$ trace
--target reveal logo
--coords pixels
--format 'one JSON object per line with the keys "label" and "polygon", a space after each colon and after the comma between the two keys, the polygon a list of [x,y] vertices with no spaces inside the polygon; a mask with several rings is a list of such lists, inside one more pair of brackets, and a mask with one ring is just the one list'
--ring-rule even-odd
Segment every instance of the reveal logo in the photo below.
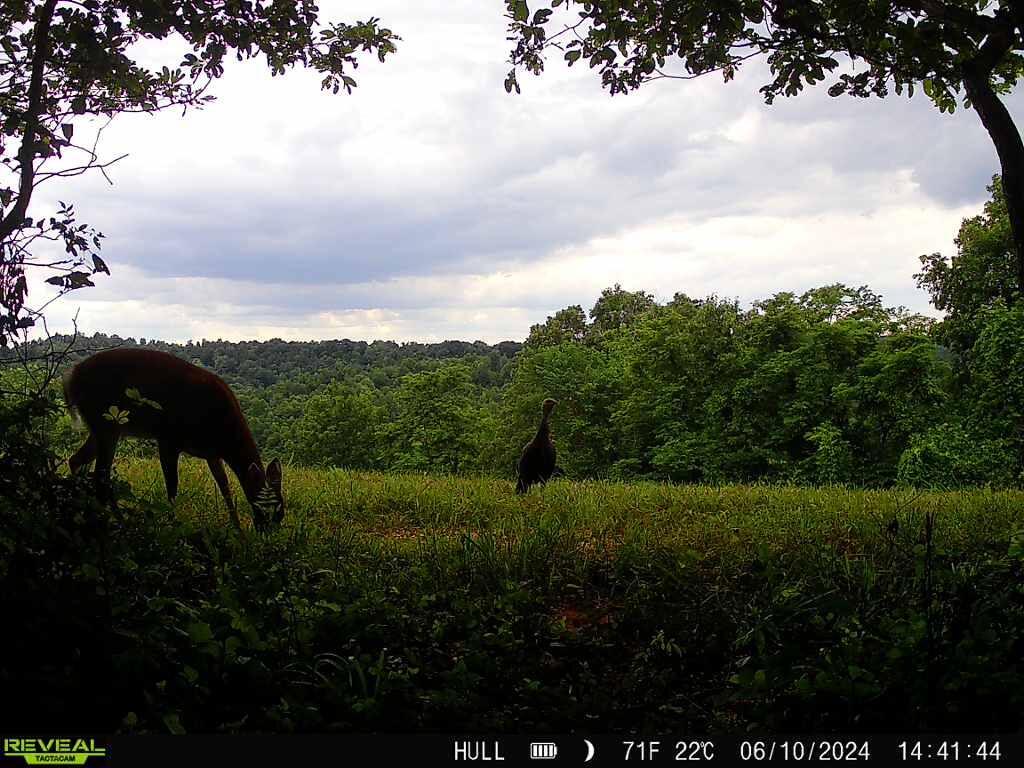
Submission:
{"label": "reveal logo", "polygon": [[95,739],[67,738],[14,738],[4,737],[3,742],[3,755],[9,758],[22,757],[28,765],[83,765],[91,757],[105,757],[107,753],[106,748],[97,746]]}

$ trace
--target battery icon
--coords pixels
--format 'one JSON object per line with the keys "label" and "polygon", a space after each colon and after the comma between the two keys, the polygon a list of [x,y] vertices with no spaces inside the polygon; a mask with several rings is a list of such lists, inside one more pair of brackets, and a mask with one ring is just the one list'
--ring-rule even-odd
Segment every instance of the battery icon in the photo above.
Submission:
{"label": "battery icon", "polygon": [[557,744],[549,742],[531,742],[530,747],[530,759],[539,760],[555,759],[557,755]]}

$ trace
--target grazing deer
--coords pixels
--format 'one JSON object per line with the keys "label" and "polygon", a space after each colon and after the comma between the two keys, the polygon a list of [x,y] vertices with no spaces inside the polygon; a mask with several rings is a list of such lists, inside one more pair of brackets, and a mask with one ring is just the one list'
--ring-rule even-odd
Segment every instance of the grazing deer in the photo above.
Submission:
{"label": "grazing deer", "polygon": [[169,500],[175,499],[178,485],[178,458],[183,452],[206,460],[224,498],[235,526],[241,528],[222,461],[227,463],[237,477],[252,509],[254,525],[261,530],[267,528],[268,519],[278,524],[284,516],[281,463],[275,458],[264,470],[260,455],[235,394],[219,376],[170,354],[153,350],[124,348],[99,352],[71,368],[63,377],[65,400],[74,417],[78,414],[91,432],[86,442],[68,461],[72,474],[95,459],[97,489],[101,497],[110,498],[110,474],[118,440],[122,436],[150,437],[158,442],[160,460]]}

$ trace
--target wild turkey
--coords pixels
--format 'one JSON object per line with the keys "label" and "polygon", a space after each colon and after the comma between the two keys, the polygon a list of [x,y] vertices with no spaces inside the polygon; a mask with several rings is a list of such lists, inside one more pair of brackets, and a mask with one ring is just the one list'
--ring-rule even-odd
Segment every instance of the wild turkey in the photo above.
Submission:
{"label": "wild turkey", "polygon": [[516,489],[517,493],[525,493],[531,485],[546,482],[556,471],[556,450],[551,436],[549,423],[551,414],[558,401],[548,398],[543,401],[543,414],[537,434],[524,448],[517,467],[518,479]]}

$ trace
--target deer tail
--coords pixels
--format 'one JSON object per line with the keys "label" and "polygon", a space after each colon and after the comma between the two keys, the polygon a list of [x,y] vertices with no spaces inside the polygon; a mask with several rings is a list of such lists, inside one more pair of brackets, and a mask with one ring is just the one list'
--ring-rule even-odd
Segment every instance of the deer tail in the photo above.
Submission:
{"label": "deer tail", "polygon": [[71,417],[73,425],[80,428],[82,425],[82,420],[80,412],[74,399],[73,390],[73,380],[75,371],[74,366],[65,371],[62,376],[62,384],[65,402]]}

